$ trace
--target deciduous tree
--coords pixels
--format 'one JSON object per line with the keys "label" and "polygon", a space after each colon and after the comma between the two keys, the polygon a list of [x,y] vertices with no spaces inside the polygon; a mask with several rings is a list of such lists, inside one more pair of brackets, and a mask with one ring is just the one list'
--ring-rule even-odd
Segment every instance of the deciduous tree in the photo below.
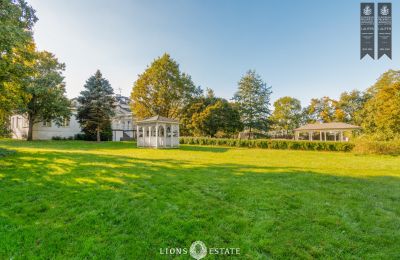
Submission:
{"label": "deciduous tree", "polygon": [[56,124],[61,124],[65,119],[69,119],[70,113],[70,103],[68,99],[65,95],[65,90],[64,77],[61,75],[65,68],[65,64],[59,62],[54,55],[46,51],[36,52],[36,57],[34,61],[33,69],[34,73],[26,80],[27,84],[24,88],[24,92],[29,96],[27,104],[19,108],[21,113],[27,114],[29,125],[28,136],[27,141],[32,140],[33,126],[36,123],[43,121],[55,121]]}
{"label": "deciduous tree", "polygon": [[290,97],[286,96],[278,99],[274,103],[274,110],[271,117],[272,124],[274,129],[277,130],[284,131],[286,135],[291,134],[292,131],[299,126],[302,119],[302,111],[301,102],[297,99]]}
{"label": "deciduous tree", "polygon": [[240,116],[238,110],[234,106],[234,105],[223,99],[219,99],[213,104],[207,106],[204,110],[199,113],[194,114],[192,118],[195,131],[194,131],[197,135],[215,137],[216,133],[220,133],[226,136],[231,136],[236,133],[242,130],[243,126],[240,120]]}
{"label": "deciduous tree", "polygon": [[0,136],[6,133],[8,128],[8,123],[10,114],[22,105],[26,104],[26,96],[22,89],[27,83],[23,81],[26,80],[28,75],[32,73],[32,68],[33,56],[35,48],[33,43],[32,34],[32,28],[37,19],[35,15],[35,11],[24,1],[0,0]]}
{"label": "deciduous tree", "polygon": [[137,80],[134,84],[131,95],[132,103],[132,109],[135,116],[139,119],[156,115],[177,119],[180,117],[183,108],[196,96],[200,94],[199,88],[196,88],[189,75],[180,72],[179,66],[177,62],[171,58],[169,54],[165,54],[155,60],[154,60],[150,66],[146,69],[144,73],[140,74]]}

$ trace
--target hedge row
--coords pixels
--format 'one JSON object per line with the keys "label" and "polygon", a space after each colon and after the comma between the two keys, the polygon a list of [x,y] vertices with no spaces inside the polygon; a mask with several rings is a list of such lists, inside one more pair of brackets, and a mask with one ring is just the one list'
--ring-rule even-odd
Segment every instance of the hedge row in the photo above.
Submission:
{"label": "hedge row", "polygon": [[256,139],[252,140],[242,139],[229,139],[209,138],[187,137],[180,137],[180,144],[208,145],[219,146],[244,147],[252,148],[275,149],[281,149],[304,150],[333,151],[343,151],[347,152],[352,150],[354,147],[354,143],[344,142],[326,142],[312,141],[314,142],[306,141],[280,140],[264,139]]}

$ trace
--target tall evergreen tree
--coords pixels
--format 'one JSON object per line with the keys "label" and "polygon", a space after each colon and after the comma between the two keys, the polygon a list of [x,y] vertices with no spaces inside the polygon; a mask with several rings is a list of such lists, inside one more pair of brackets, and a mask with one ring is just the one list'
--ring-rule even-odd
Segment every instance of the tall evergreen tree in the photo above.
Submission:
{"label": "tall evergreen tree", "polygon": [[241,79],[238,84],[238,90],[235,94],[233,98],[237,103],[242,122],[245,128],[249,129],[250,137],[252,129],[267,130],[269,125],[268,118],[271,112],[269,108],[270,103],[271,87],[266,84],[257,73],[253,70],[249,70]]}
{"label": "tall evergreen tree", "polygon": [[78,120],[82,127],[82,129],[86,135],[91,135],[96,134],[96,140],[101,141],[101,133],[110,128],[111,118],[114,114],[115,100],[113,89],[107,79],[103,78],[101,73],[98,69],[97,72],[87,80],[84,86],[85,90],[81,92],[78,98],[80,105],[77,116]]}

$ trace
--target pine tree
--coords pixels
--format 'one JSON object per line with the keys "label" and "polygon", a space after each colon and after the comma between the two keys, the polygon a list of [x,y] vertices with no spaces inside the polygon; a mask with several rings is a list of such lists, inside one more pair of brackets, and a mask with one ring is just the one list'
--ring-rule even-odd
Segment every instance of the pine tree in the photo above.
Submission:
{"label": "pine tree", "polygon": [[254,70],[249,70],[241,79],[238,84],[238,90],[235,94],[233,98],[236,102],[238,106],[242,122],[244,126],[248,129],[250,134],[249,136],[250,138],[252,129],[264,130],[268,130],[268,118],[271,112],[269,108],[270,103],[271,87],[268,86]]}
{"label": "pine tree", "polygon": [[96,140],[100,141],[101,133],[110,128],[111,118],[114,115],[115,101],[113,89],[107,79],[103,78],[101,73],[98,69],[97,72],[87,80],[84,86],[85,90],[81,92],[78,101],[81,104],[78,110],[77,118],[82,127],[83,132],[87,135],[96,134]]}

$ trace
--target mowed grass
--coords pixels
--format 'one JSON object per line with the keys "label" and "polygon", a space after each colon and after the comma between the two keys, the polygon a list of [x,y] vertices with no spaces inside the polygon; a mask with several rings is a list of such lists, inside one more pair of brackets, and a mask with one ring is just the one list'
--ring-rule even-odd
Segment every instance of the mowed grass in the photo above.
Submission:
{"label": "mowed grass", "polygon": [[[209,247],[229,247],[240,248],[240,255],[236,258],[247,259],[325,258],[338,259],[400,259],[400,157],[382,156],[362,156],[349,153],[272,150],[185,146],[172,150],[137,149],[133,143],[97,143],[73,141],[55,141],[31,142],[2,140],[0,147],[18,151],[0,159],[0,258],[83,259],[168,259],[175,258],[190,259],[189,255],[160,255],[160,248],[189,248],[193,241],[201,240]],[[206,259],[225,258],[221,256],[208,255]]]}

